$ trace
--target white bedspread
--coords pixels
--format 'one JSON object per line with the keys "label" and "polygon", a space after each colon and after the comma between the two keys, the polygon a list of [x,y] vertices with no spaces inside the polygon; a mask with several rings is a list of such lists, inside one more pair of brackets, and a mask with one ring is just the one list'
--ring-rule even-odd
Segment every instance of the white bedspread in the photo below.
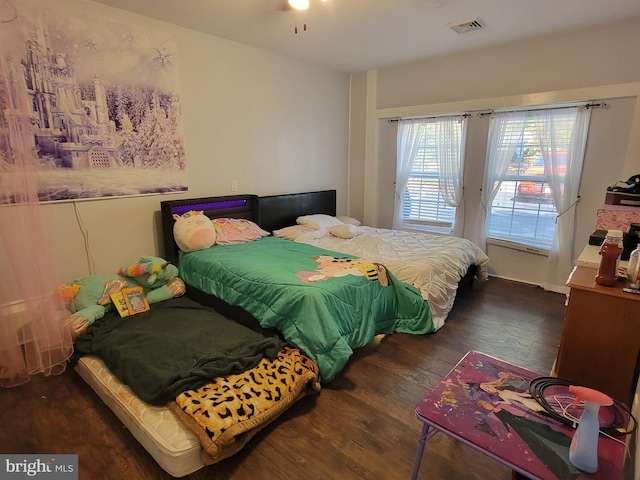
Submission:
{"label": "white bedspread", "polygon": [[452,236],[383,229],[359,226],[363,233],[349,239],[344,239],[330,235],[326,230],[298,237],[296,241],[312,244],[323,248],[357,256],[372,262],[382,263],[401,281],[411,284],[419,289],[431,308],[435,329],[441,328],[454,303],[458,283],[471,265],[478,265],[477,280],[487,280],[488,257],[477,245],[468,240]]}

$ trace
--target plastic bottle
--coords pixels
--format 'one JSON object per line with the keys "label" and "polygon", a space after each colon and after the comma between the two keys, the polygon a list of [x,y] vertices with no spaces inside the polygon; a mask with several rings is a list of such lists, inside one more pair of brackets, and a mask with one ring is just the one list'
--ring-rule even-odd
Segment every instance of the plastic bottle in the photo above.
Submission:
{"label": "plastic bottle", "polygon": [[632,288],[640,289],[640,246],[630,254],[628,266],[627,270],[627,274],[630,284],[629,286]]}
{"label": "plastic bottle", "polygon": [[599,422],[598,415],[600,406],[609,406],[613,404],[613,400],[604,393],[585,387],[571,385],[568,390],[576,395],[574,406],[580,401],[584,402],[585,408],[571,442],[569,456],[571,463],[578,469],[587,473],[593,473],[597,471],[598,467],[598,456]]}
{"label": "plastic bottle", "polygon": [[596,283],[606,286],[614,286],[617,280],[618,262],[623,249],[622,243],[623,233],[619,230],[609,230],[603,243],[600,250],[600,262],[597,274],[595,278]]}

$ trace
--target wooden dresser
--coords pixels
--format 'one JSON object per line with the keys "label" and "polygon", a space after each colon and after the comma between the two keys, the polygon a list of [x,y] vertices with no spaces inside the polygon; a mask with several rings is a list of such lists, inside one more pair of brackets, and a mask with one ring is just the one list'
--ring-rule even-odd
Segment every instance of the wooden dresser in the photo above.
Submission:
{"label": "wooden dresser", "polygon": [[622,288],[629,285],[624,281],[613,287],[604,287],[595,283],[596,269],[577,265],[570,276],[567,285],[571,288],[554,372],[556,376],[594,388],[630,405],[636,388],[638,363],[640,348],[640,295],[622,292]]}

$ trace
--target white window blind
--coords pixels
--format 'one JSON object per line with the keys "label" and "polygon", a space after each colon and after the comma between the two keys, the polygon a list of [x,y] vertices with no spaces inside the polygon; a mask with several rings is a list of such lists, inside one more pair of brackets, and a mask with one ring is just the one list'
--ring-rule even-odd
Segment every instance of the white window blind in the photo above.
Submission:
{"label": "white window blind", "polygon": [[544,110],[533,112],[521,112],[524,118],[514,118],[511,125],[506,124],[501,128],[492,129],[490,133],[495,137],[489,139],[497,145],[495,154],[499,156],[503,152],[513,152],[505,172],[497,178],[501,184],[490,206],[487,237],[548,251],[551,247],[556,229],[557,208],[553,190],[549,182],[552,180],[551,172],[555,173],[553,180],[558,183],[560,193],[564,191],[564,183],[567,172],[567,158],[571,153],[576,117],[576,109],[568,109],[555,112],[552,117],[543,115]]}
{"label": "white window blind", "polygon": [[444,198],[443,169],[452,162],[461,163],[461,156],[463,133],[465,121],[464,117],[430,118],[421,123],[419,133],[420,137],[419,142],[411,167],[402,199],[402,219],[405,227],[452,232],[456,215],[456,207],[449,204]]}

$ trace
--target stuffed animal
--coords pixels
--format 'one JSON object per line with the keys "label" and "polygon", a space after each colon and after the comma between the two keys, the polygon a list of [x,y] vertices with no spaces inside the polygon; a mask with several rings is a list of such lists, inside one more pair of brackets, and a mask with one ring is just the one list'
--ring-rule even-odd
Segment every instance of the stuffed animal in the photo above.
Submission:
{"label": "stuffed animal", "polygon": [[92,275],[63,285],[57,289],[57,297],[65,306],[68,316],[67,321],[74,336],[78,335],[96,320],[103,317],[106,312],[114,308],[110,295],[124,288],[142,286],[149,304],[158,302],[183,295],[185,291],[185,284],[178,276],[178,268],[160,257],[142,256],[136,264],[127,267],[121,267],[116,275]]}
{"label": "stuffed animal", "polygon": [[172,215],[175,221],[173,232],[176,243],[182,252],[190,252],[205,249],[213,246],[216,240],[216,231],[210,219],[200,211],[189,211],[180,216],[176,214]]}

